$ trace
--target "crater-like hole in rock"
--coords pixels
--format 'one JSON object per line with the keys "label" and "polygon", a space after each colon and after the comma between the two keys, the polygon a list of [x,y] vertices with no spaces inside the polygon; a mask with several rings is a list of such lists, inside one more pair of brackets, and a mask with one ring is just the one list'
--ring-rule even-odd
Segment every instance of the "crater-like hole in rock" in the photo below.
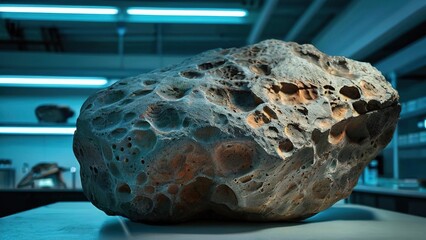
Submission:
{"label": "crater-like hole in rock", "polygon": [[155,146],[157,142],[157,137],[155,133],[151,130],[135,130],[131,132],[133,136],[132,141],[134,145],[139,147],[141,151],[145,153],[153,149]]}
{"label": "crater-like hole in rock", "polygon": [[275,93],[279,93],[281,91],[281,87],[280,87],[276,85],[272,85],[271,88],[274,92]]}
{"label": "crater-like hole in rock", "polygon": [[294,84],[290,83],[281,83],[282,86],[281,91],[284,93],[289,95],[296,94],[299,90],[298,86]]}
{"label": "crater-like hole in rock", "polygon": [[186,96],[190,89],[191,88],[184,88],[173,86],[167,86],[160,90],[159,93],[161,95],[165,98],[172,99],[176,100]]}
{"label": "crater-like hole in rock", "polygon": [[134,124],[134,127],[143,129],[147,129],[150,128],[150,124],[146,121],[142,120],[138,121]]}
{"label": "crater-like hole in rock", "polygon": [[102,94],[99,98],[99,100],[105,104],[111,104],[120,100],[123,98],[124,98],[125,94],[124,91],[118,90],[114,91],[106,91],[102,92]]}
{"label": "crater-like hole in rock", "polygon": [[182,77],[184,77],[190,79],[202,78],[204,75],[205,74],[200,72],[194,71],[185,71],[180,73]]}
{"label": "crater-like hole in rock", "polygon": [[343,120],[345,121],[341,121],[332,126],[329,133],[329,142],[333,144],[337,144],[341,142],[344,138],[345,134],[345,129],[347,122],[347,121]]}
{"label": "crater-like hole in rock", "polygon": [[249,170],[255,155],[255,151],[254,146],[251,142],[245,141],[229,141],[227,142],[223,142],[215,147],[215,159],[216,165],[219,171],[223,174],[237,173],[239,172]]}
{"label": "crater-like hole in rock", "polygon": [[174,108],[170,107],[166,107],[162,105],[153,105],[155,106],[150,106],[146,114],[148,118],[150,118],[152,123],[159,129],[164,130],[171,130],[180,128],[182,125],[183,120],[178,111]]}
{"label": "crater-like hole in rock", "polygon": [[321,57],[316,53],[302,46],[295,46],[293,49],[296,55],[302,58],[319,66],[320,65],[319,62]]}
{"label": "crater-like hole in rock", "polygon": [[141,184],[145,183],[147,179],[147,175],[143,172],[142,172],[137,175],[136,180],[137,184]]}
{"label": "crater-like hole in rock", "polygon": [[215,190],[212,195],[212,201],[216,202],[214,203],[224,204],[231,207],[234,206],[236,206],[238,203],[238,199],[235,194],[233,190],[228,186],[224,184],[220,184],[222,185],[217,186]]}
{"label": "crater-like hole in rock", "polygon": [[360,144],[364,141],[370,137],[369,134],[368,130],[366,126],[365,115],[363,115],[359,117],[356,117],[350,120],[346,127],[346,135],[349,141],[353,143]]}
{"label": "crater-like hole in rock", "polygon": [[119,111],[113,111],[109,113],[108,113],[106,117],[105,123],[105,127],[107,128],[110,127],[117,125],[122,119],[122,113]]}
{"label": "crater-like hole in rock", "polygon": [[307,116],[308,114],[308,109],[307,108],[302,106],[303,107],[297,108],[297,112],[298,111],[304,115]]}
{"label": "crater-like hole in rock", "polygon": [[92,108],[93,106],[93,104],[88,104],[88,105],[83,108],[83,109],[88,110]]}
{"label": "crater-like hole in rock", "polygon": [[105,121],[106,121],[103,117],[97,116],[99,117],[95,117],[92,121],[92,125],[94,128],[100,130],[98,129],[103,129],[105,125]]}
{"label": "crater-like hole in rock", "polygon": [[220,60],[222,61],[210,62],[209,62],[198,65],[198,68],[201,70],[208,70],[213,68],[216,67],[223,65],[226,61],[224,60]]}
{"label": "crater-like hole in rock", "polygon": [[226,115],[218,113],[214,113],[213,116],[214,123],[222,125],[226,125],[228,122],[228,117]]}
{"label": "crater-like hole in rock", "polygon": [[266,75],[266,76],[271,74],[271,68],[266,64],[255,64],[257,65],[252,65],[250,68],[251,71],[259,75]]}
{"label": "crater-like hole in rock", "polygon": [[289,139],[285,139],[285,140],[280,142],[279,145],[279,149],[283,152],[289,152],[293,150],[294,149],[294,145],[293,144]]}
{"label": "crater-like hole in rock", "polygon": [[126,114],[125,115],[123,119],[125,122],[131,121],[132,120],[136,118],[136,113],[132,112],[130,112]]}
{"label": "crater-like hole in rock", "polygon": [[153,85],[159,83],[157,81],[153,80],[145,80],[144,83],[146,85]]}
{"label": "crater-like hole in rock", "polygon": [[143,96],[148,94],[152,92],[152,90],[148,90],[144,89],[142,90],[138,90],[133,92],[131,96]]}
{"label": "crater-like hole in rock", "polygon": [[359,114],[363,114],[367,112],[367,104],[364,100],[361,100],[354,102],[352,105],[355,111],[359,113]]}
{"label": "crater-like hole in rock", "polygon": [[326,85],[325,84],[324,89],[326,89],[334,91],[336,89],[332,86],[330,85]]}
{"label": "crater-like hole in rock", "polygon": [[243,71],[236,66],[230,65],[223,67],[217,71],[216,72],[219,76],[226,79],[235,80],[243,80],[245,77],[245,75]]}
{"label": "crater-like hole in rock", "polygon": [[329,169],[332,171],[334,171],[336,169],[337,163],[337,159],[332,159],[329,165]]}
{"label": "crater-like hole in rock", "polygon": [[344,72],[349,72],[349,69],[347,65],[348,64],[346,60],[342,59],[337,60],[333,61],[333,64],[336,68],[337,69]]}
{"label": "crater-like hole in rock", "polygon": [[340,89],[339,93],[351,99],[358,99],[362,96],[361,95],[357,87],[351,86],[345,86]]}
{"label": "crater-like hole in rock", "polygon": [[221,136],[221,132],[219,128],[215,127],[207,126],[208,127],[203,127],[196,130],[193,135],[198,141],[207,142],[211,142],[215,140]]}
{"label": "crater-like hole in rock", "polygon": [[277,134],[279,133],[279,130],[275,127],[270,127],[269,126],[268,131],[273,132]]}
{"label": "crater-like hole in rock", "polygon": [[232,90],[230,91],[231,99],[232,103],[237,107],[243,111],[250,111],[256,108],[259,104],[263,103],[263,101],[251,91],[236,90]]}
{"label": "crater-like hole in rock", "polygon": [[127,132],[127,129],[125,128],[118,128],[116,129],[115,129],[111,132],[111,136],[116,139],[120,139],[120,138],[124,137]]}
{"label": "crater-like hole in rock", "polygon": [[344,130],[346,125],[346,121],[342,121],[340,122],[339,122],[332,126],[332,127],[330,131],[330,135],[334,137],[339,136]]}
{"label": "crater-like hole in rock", "polygon": [[186,117],[183,121],[182,125],[185,129],[186,128],[190,126],[192,121],[191,118]]}
{"label": "crater-like hole in rock", "polygon": [[319,57],[317,54],[307,51],[305,52],[307,53],[301,52],[301,57],[307,59],[309,61],[316,63],[318,63],[320,59],[320,55]]}
{"label": "crater-like hole in rock", "polygon": [[379,101],[375,100],[370,100],[367,104],[367,110],[370,111],[380,110],[381,109],[381,105]]}
{"label": "crater-like hole in rock", "polygon": [[122,184],[118,186],[117,191],[120,193],[129,194],[131,193],[131,189],[129,185],[127,184]]}
{"label": "crater-like hole in rock", "polygon": [[270,117],[268,118],[274,119],[278,119],[278,116],[277,115],[270,107],[266,106],[263,109],[264,113]]}

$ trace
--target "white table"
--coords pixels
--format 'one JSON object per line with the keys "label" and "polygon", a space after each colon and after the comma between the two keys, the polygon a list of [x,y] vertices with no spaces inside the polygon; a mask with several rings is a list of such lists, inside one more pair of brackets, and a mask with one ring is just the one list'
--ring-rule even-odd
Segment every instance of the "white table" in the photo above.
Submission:
{"label": "white table", "polygon": [[191,239],[203,240],[212,239],[230,239],[234,240],[261,239],[365,239],[381,239],[385,240],[394,239],[426,239],[426,218],[419,217],[367,207],[349,204],[336,205],[329,209],[311,218],[299,223],[263,223],[241,222],[223,222],[211,221],[193,222],[175,225],[149,225],[138,223],[134,223],[124,218],[107,216],[88,202],[60,202],[6,217],[0,219],[0,239],[5,240],[32,239],[56,239],[60,240],[77,239],[164,239],[168,240]]}

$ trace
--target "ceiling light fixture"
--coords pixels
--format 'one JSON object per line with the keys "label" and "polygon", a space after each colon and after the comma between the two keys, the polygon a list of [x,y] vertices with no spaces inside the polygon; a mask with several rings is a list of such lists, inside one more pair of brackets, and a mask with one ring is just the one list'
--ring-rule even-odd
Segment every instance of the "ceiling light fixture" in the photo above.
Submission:
{"label": "ceiling light fixture", "polygon": [[130,15],[158,16],[190,16],[195,17],[193,16],[202,17],[243,17],[247,16],[247,11],[242,9],[197,9],[163,8],[137,8],[135,7],[127,9],[127,13]]}
{"label": "ceiling light fixture", "polygon": [[[254,21],[247,10],[240,8],[173,8],[151,7],[129,7],[127,10],[127,16],[123,19],[127,22],[160,23],[195,23],[218,24],[245,24]],[[28,20],[55,21],[81,21],[104,22],[117,22],[120,18],[120,8],[111,6],[83,6],[61,5],[46,5],[12,4],[0,4],[0,18],[5,19]]]}
{"label": "ceiling light fixture", "polygon": [[76,129],[75,127],[0,127],[0,134],[11,134],[28,135],[26,134],[33,135],[73,135]]}
{"label": "ceiling light fixture", "polygon": [[0,4],[0,18],[4,19],[27,20],[54,21],[78,21],[101,22],[116,22],[119,12],[119,8],[106,6],[76,6],[68,5],[32,5],[10,4]]}
{"label": "ceiling light fixture", "polygon": [[65,6],[43,5],[20,5],[0,4],[0,12],[9,13],[32,13],[55,14],[84,14],[107,15],[115,15],[119,13],[118,9],[114,7],[105,7],[83,6]]}
{"label": "ceiling light fixture", "polygon": [[0,86],[15,87],[94,87],[105,86],[108,84],[108,80],[106,78],[98,77],[73,77],[51,76],[0,76]]}
{"label": "ceiling light fixture", "polygon": [[211,8],[164,8],[142,7],[132,7],[127,9],[128,16],[127,20],[131,22],[158,23],[187,23],[191,24],[195,23],[216,24],[243,24],[249,22],[248,13],[245,9]]}

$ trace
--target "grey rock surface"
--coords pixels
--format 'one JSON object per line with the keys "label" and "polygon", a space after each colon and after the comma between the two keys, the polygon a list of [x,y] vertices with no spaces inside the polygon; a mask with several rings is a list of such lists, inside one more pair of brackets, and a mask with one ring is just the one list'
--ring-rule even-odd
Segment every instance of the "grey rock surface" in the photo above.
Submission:
{"label": "grey rock surface", "polygon": [[298,220],[314,215],[349,195],[363,169],[391,140],[400,111],[397,93],[379,72],[369,64],[355,61],[342,57],[327,56],[311,45],[301,45],[274,40],[267,40],[254,45],[239,48],[211,50],[188,59],[176,65],[120,81],[90,97],[82,107],[74,139],[74,152],[81,166],[81,176],[84,192],[93,204],[108,214],[125,216],[135,221],[154,222],[179,222],[191,219],[217,216],[257,221]]}

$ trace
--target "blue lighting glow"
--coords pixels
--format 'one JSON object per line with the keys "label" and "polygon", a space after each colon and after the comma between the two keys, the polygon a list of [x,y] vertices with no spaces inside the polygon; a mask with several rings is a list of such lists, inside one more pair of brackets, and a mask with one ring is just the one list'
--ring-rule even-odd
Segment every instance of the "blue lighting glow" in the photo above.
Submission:
{"label": "blue lighting glow", "polygon": [[126,12],[130,15],[158,16],[184,16],[213,17],[243,17],[247,16],[247,11],[240,9],[190,9],[168,8],[138,8],[129,8]]}
{"label": "blue lighting glow", "polygon": [[38,135],[73,135],[76,128],[74,127],[7,127],[3,126],[5,127],[0,127],[0,134],[7,134]]}
{"label": "blue lighting glow", "polygon": [[0,6],[0,12],[11,13],[33,13],[56,14],[83,14],[106,15],[114,15],[118,14],[118,9],[114,7],[106,7],[76,6],[62,6],[40,5],[8,5],[4,4]]}
{"label": "blue lighting glow", "polygon": [[[151,7],[129,7],[126,11],[127,15],[123,21],[130,22],[157,23],[195,23],[218,24],[245,24],[252,21],[247,10],[239,8],[173,8]],[[0,4],[0,18],[5,19],[30,20],[55,21],[77,21],[112,22],[116,22],[120,19],[119,15],[120,11],[119,7],[107,6],[82,6],[52,5],[8,4]]]}
{"label": "blue lighting glow", "polygon": [[107,79],[100,77],[72,77],[50,76],[0,76],[0,86],[21,87],[93,87],[106,86],[108,82]]}

